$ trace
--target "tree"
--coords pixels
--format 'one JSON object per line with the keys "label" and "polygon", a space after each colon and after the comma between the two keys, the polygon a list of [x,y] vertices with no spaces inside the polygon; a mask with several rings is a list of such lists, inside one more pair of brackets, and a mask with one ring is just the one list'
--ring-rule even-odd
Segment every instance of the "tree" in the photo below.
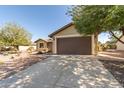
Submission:
{"label": "tree", "polygon": [[98,34],[100,34],[100,33],[109,31],[111,34],[112,35],[118,39],[114,33],[112,32],[114,31],[123,30],[124,32],[124,6],[107,5],[102,6],[102,5],[100,6],[94,5],[92,6],[74,6],[67,12],[71,15],[69,16],[72,16],[72,20],[73,20],[76,27],[79,33],[83,34],[84,35],[89,35],[94,34],[95,38],[95,51],[96,53],[94,54],[97,54],[98,46],[97,48],[98,44]]}
{"label": "tree", "polygon": [[[123,41],[119,38],[117,33],[121,34],[119,35],[124,35],[124,18],[123,20],[124,14],[124,6],[116,6],[118,5],[114,6],[109,10],[109,13],[107,17],[106,16],[106,20],[104,24],[105,24],[106,30],[108,30],[110,34],[110,35],[123,44],[124,44],[124,41]],[[117,35],[115,35],[116,32]]]}
{"label": "tree", "polygon": [[26,45],[30,45],[31,43],[31,34],[28,32],[22,27],[16,24],[10,23],[8,23],[4,25],[0,30],[0,41],[5,45],[11,46]]}
{"label": "tree", "polygon": [[[109,36],[110,41],[108,42],[115,43],[116,43],[117,39],[112,35]],[[120,38],[122,35],[123,34],[119,31],[115,31],[113,32],[116,36],[116,37]]]}

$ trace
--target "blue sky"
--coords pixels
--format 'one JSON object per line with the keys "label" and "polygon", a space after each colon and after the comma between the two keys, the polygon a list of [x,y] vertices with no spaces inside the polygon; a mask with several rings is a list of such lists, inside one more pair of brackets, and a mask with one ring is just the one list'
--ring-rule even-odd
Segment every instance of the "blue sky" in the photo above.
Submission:
{"label": "blue sky", "polygon": [[[67,15],[66,14],[69,6],[59,6],[59,5],[57,6],[53,5],[55,6],[50,5],[48,6],[42,5],[40,6],[0,6],[0,26],[1,26],[8,22],[13,22],[18,24],[22,26],[28,31],[32,34],[32,41],[34,41],[39,38],[43,38],[44,39],[48,38],[48,35],[64,25],[70,22],[71,22],[71,17]],[[103,33],[105,34],[100,35],[100,36],[99,40],[103,42],[105,42],[107,39],[107,34]]]}

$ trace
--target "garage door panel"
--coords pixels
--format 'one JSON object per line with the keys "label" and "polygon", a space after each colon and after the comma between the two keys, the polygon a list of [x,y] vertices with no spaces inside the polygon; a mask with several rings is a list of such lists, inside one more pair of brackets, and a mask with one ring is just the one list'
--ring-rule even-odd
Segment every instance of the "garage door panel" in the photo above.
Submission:
{"label": "garage door panel", "polygon": [[57,53],[60,54],[91,54],[91,37],[72,37],[70,38],[58,38],[57,41]]}

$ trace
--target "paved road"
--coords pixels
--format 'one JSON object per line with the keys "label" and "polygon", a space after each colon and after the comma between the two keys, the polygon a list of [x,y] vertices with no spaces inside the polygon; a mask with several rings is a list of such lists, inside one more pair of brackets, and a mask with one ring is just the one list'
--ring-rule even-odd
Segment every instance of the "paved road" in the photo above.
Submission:
{"label": "paved road", "polygon": [[100,87],[102,88],[107,87],[105,88],[112,87],[121,87],[121,86],[118,82],[112,75],[111,73],[107,71],[108,70],[104,68],[100,61],[98,61],[93,58],[89,56],[74,56],[76,55],[70,56],[64,55],[62,56],[53,56],[48,58],[43,61],[32,66],[4,80],[0,81],[0,87],[11,87],[11,88],[15,87],[34,88],[45,88],[43,87],[50,88],[56,88],[60,87],[63,88],[76,88],[81,87],[85,88],[86,87],[90,88],[94,87],[95,88]]}

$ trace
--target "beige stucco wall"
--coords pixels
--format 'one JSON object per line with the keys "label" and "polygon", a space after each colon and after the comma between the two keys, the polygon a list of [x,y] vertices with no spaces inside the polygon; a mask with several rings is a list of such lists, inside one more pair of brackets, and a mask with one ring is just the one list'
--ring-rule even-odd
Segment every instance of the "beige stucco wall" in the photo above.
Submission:
{"label": "beige stucco wall", "polygon": [[95,54],[95,44],[93,43],[95,43],[94,39],[94,35],[92,35],[92,54]]}
{"label": "beige stucco wall", "polygon": [[80,35],[75,28],[73,24],[72,26],[69,27],[60,32],[55,35],[54,36],[54,37],[58,36],[62,36],[75,35]]}
{"label": "beige stucco wall", "polygon": [[[118,41],[116,44],[117,48],[117,50],[124,50],[124,44],[122,44],[122,43]],[[120,39],[123,41],[124,41],[124,36]]]}
{"label": "beige stucco wall", "polygon": [[55,39],[56,38],[53,38],[52,45],[52,53],[55,54],[56,54],[56,47],[55,44],[56,46]]}
{"label": "beige stucco wall", "polygon": [[[71,26],[65,29],[57,34],[53,36],[53,53],[55,53],[56,55],[57,51],[57,47],[56,44],[57,46],[56,39],[59,38],[72,37],[78,37],[82,36],[82,35],[78,33],[74,25]],[[94,46],[95,48],[94,43],[94,35],[92,35],[92,54],[94,54]]]}
{"label": "beige stucco wall", "polygon": [[[36,45],[37,45],[37,51],[41,51],[45,48],[47,48],[47,42],[40,40],[42,41],[38,41]],[[40,43],[44,43],[44,48],[40,48]]]}

